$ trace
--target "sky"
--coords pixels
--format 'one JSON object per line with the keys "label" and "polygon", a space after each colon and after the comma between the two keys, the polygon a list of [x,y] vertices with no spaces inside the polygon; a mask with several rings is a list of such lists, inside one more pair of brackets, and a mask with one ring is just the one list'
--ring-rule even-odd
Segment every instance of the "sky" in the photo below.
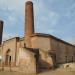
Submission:
{"label": "sky", "polygon": [[[34,18],[35,32],[38,33],[45,33],[53,35],[57,37],[73,44],[75,44],[75,0],[30,0],[33,2],[34,6]],[[25,13],[25,2],[29,0],[0,0],[0,20],[3,20],[4,22],[3,36],[3,40],[4,40],[17,36],[23,37],[24,35],[24,25],[25,21],[24,23],[25,15],[24,17]]]}

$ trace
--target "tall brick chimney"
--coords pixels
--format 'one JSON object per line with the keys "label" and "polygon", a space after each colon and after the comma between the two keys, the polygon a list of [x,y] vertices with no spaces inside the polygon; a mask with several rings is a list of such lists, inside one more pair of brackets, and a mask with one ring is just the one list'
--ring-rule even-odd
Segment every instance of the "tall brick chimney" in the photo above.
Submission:
{"label": "tall brick chimney", "polygon": [[31,39],[30,41],[31,38],[30,37],[33,33],[34,35],[34,20],[33,7],[33,3],[31,1],[27,1],[25,7],[25,41],[26,47],[31,47]]}
{"label": "tall brick chimney", "polygon": [[0,46],[2,43],[2,39],[3,27],[3,21],[0,20]]}

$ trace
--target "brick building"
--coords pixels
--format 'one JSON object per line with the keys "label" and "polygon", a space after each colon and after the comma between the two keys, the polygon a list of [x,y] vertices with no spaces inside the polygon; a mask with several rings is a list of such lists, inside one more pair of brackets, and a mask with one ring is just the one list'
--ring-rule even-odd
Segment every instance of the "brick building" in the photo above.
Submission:
{"label": "brick building", "polygon": [[34,32],[34,20],[33,7],[33,3],[31,1],[27,1],[26,3],[25,12],[25,34],[23,38],[17,37],[11,38],[5,41],[1,44],[2,40],[3,23],[4,22],[0,21],[0,55],[2,58],[0,62],[0,65],[4,67],[3,68],[11,66],[11,70],[13,67],[17,67],[18,69],[16,71],[27,73],[36,73],[40,71],[42,69],[49,69],[59,64],[62,64],[71,62],[75,62],[75,46],[60,39],[56,37],[49,34],[37,33]]}

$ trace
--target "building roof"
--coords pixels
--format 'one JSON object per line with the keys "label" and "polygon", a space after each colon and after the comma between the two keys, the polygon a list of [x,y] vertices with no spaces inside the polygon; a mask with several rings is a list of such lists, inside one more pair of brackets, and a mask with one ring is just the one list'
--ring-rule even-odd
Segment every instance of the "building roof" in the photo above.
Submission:
{"label": "building roof", "polygon": [[14,37],[10,38],[2,42],[6,42],[13,39],[20,38],[18,37]]}
{"label": "building roof", "polygon": [[[46,37],[56,39],[58,41],[62,42],[71,46],[75,47],[74,45],[67,42],[61,39],[49,34],[39,33],[33,33],[35,34],[31,35],[31,37],[36,37],[34,36],[42,37]],[[3,41],[4,42],[17,38],[19,38],[21,40],[19,41],[24,40],[24,37],[20,38],[21,37],[14,37],[12,38],[11,38],[7,40]]]}
{"label": "building roof", "polygon": [[0,20],[1,23],[4,23],[2,22],[4,21]]}
{"label": "building roof", "polygon": [[46,37],[56,39],[58,41],[62,42],[71,46],[74,46],[75,47],[74,45],[67,42],[61,39],[49,34],[40,33],[36,33],[31,36],[32,37],[36,37],[34,36],[42,37]]}

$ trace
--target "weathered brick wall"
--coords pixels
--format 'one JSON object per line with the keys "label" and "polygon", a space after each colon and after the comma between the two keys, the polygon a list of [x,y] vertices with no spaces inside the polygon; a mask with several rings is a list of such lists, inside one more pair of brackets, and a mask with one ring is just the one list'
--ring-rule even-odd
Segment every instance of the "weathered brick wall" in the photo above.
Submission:
{"label": "weathered brick wall", "polygon": [[24,47],[24,40],[22,40],[20,41],[21,47]]}
{"label": "weathered brick wall", "polygon": [[19,52],[19,48],[21,48],[21,43],[19,42],[21,41],[17,42],[17,50],[16,54],[17,52],[16,57],[16,66],[19,66],[18,56]]}
{"label": "weathered brick wall", "polygon": [[51,50],[50,39],[51,38],[43,37],[32,37],[31,42],[32,40],[32,48],[38,48],[39,50],[39,58],[40,56],[39,60],[39,64],[41,68],[48,68],[48,69],[53,66],[53,61],[51,57],[48,52]]}
{"label": "weathered brick wall", "polygon": [[11,65],[14,66],[15,66],[16,62],[16,56],[17,44],[17,38],[13,38],[13,39],[8,40],[3,43],[3,52],[2,50],[3,57],[3,61],[5,64],[6,57],[6,53],[8,50],[9,49],[10,50],[11,60]]}
{"label": "weathered brick wall", "polygon": [[55,50],[56,54],[56,62],[59,63],[72,62],[72,58],[74,60],[75,57],[74,54],[75,47],[65,43],[61,41],[56,40],[58,39],[51,38],[51,42],[50,40],[51,44],[51,49],[54,50]]}
{"label": "weathered brick wall", "polygon": [[34,57],[34,53],[30,51],[28,51],[28,50],[24,48],[20,48],[19,51],[19,57],[18,55],[19,63],[19,72],[28,73],[36,73],[36,58]]}
{"label": "weathered brick wall", "polygon": [[74,47],[72,48],[73,52],[73,60],[75,63],[75,48]]}
{"label": "weathered brick wall", "polygon": [[35,36],[37,37],[32,37],[31,40],[32,44],[32,48],[38,48],[45,51],[49,51],[51,49],[50,40],[49,38],[43,37],[39,37]]}
{"label": "weathered brick wall", "polygon": [[[75,60],[75,47],[70,45],[66,43],[51,37],[42,37],[34,36],[36,37],[32,37],[31,42],[32,40],[32,48],[39,48],[40,50],[41,52],[41,50],[45,51],[49,52],[47,51],[51,51],[55,52],[56,56],[56,57],[55,60],[56,58],[56,63],[63,63],[68,62],[72,62],[72,58],[74,62]],[[45,58],[44,56],[43,58]]]}
{"label": "weathered brick wall", "polygon": [[41,50],[39,50],[39,58],[40,56],[39,61],[39,65],[41,66],[38,66],[42,69],[44,68],[48,69],[53,67],[53,60],[51,56],[50,56],[48,52]]}
{"label": "weathered brick wall", "polygon": [[1,59],[2,55],[2,46],[0,46],[0,67],[2,64],[2,57]]}
{"label": "weathered brick wall", "polygon": [[24,47],[24,40],[19,40],[17,43],[17,50],[16,54],[17,52],[16,57],[16,66],[19,66],[18,56],[19,52],[19,49],[23,47]]}
{"label": "weathered brick wall", "polygon": [[66,51],[67,50],[66,56],[67,55],[68,62],[72,62],[74,57],[74,50],[75,48],[69,45],[65,46],[67,47]]}

